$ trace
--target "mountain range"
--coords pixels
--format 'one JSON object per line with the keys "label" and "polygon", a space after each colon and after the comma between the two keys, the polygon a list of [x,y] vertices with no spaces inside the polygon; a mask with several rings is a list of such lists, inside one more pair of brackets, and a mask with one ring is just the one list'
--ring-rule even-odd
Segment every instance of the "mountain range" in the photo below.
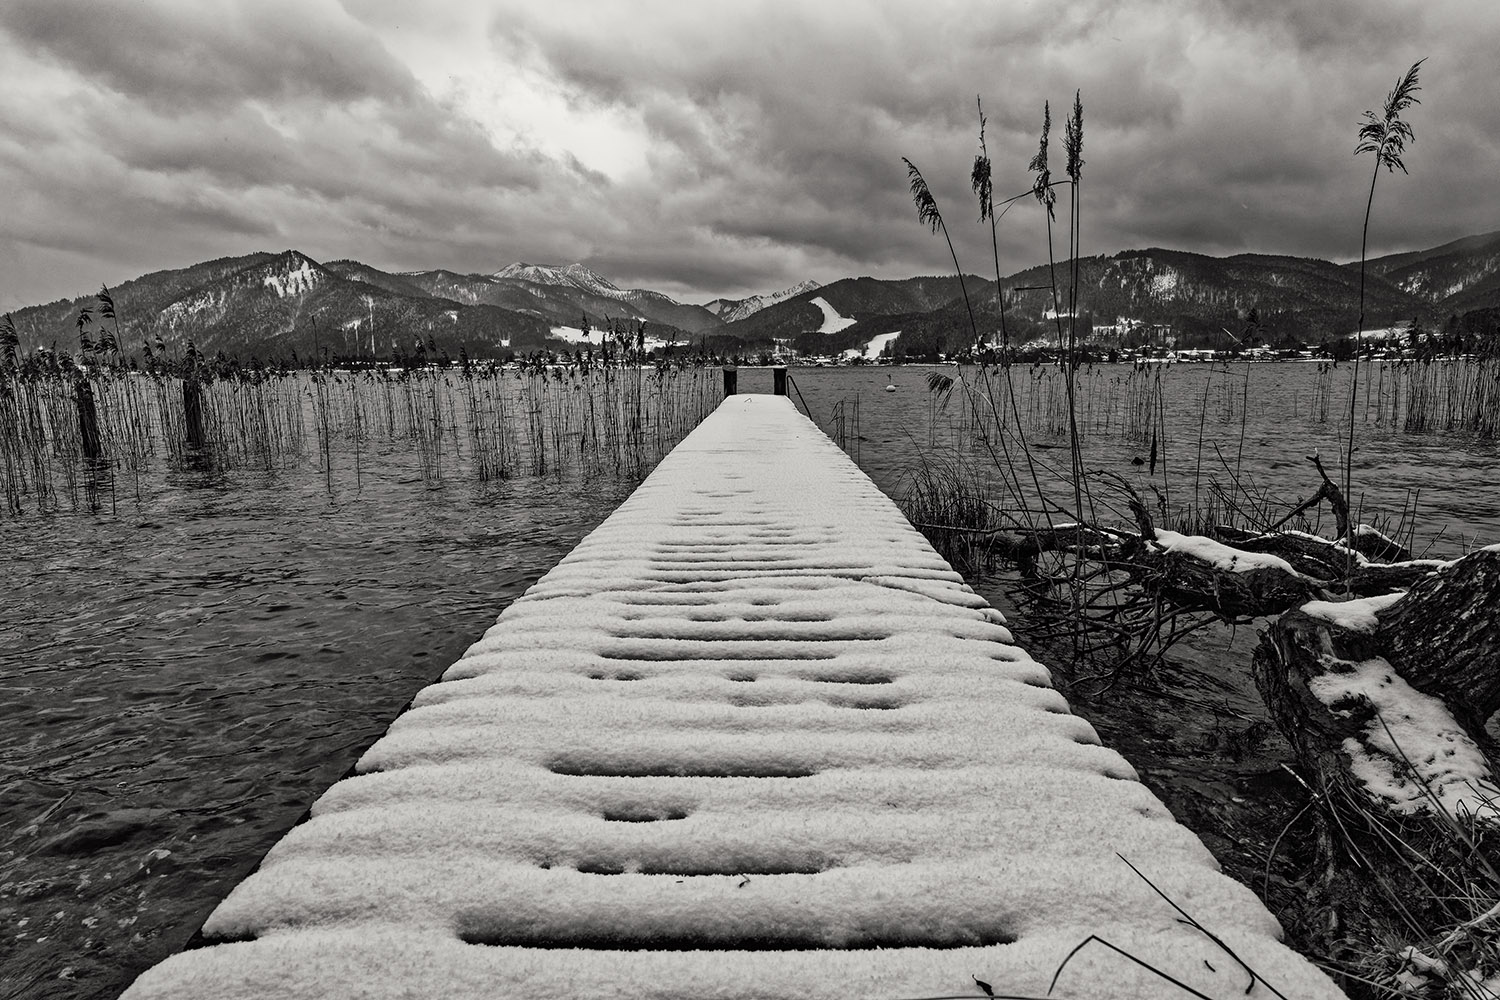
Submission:
{"label": "mountain range", "polygon": [[[988,336],[999,329],[996,281],[972,275],[885,279],[850,277],[823,284],[808,280],[779,292],[695,306],[648,289],[623,289],[580,263],[562,266],[515,263],[485,275],[439,270],[388,272],[354,260],[317,261],[295,250],[223,258],[141,276],[111,289],[124,352],[138,353],[142,344],[259,356],[389,356],[416,348],[483,357],[565,345],[552,330],[621,321],[645,325],[649,335],[730,353],[758,351],[781,341],[809,353],[830,354],[900,330],[899,352],[914,356],[959,350],[973,341],[970,315]],[[1078,306],[1085,330],[1118,337],[1125,330],[1153,330],[1183,345],[1224,343],[1224,335],[1275,344],[1316,343],[1351,333],[1358,318],[1359,265],[1257,253],[1219,257],[1152,247],[1077,260]],[[1367,261],[1365,284],[1366,328],[1414,320],[1430,326],[1456,322],[1490,333],[1500,318],[1500,231]],[[1050,274],[1058,274],[1057,307],[1067,303],[1073,262],[1033,266],[1001,279],[1007,330],[1013,342],[1046,337],[1056,326]],[[92,310],[83,328],[92,335],[102,327],[94,294],[16,310],[12,318],[24,352],[45,346],[70,351],[77,342],[80,311]]]}

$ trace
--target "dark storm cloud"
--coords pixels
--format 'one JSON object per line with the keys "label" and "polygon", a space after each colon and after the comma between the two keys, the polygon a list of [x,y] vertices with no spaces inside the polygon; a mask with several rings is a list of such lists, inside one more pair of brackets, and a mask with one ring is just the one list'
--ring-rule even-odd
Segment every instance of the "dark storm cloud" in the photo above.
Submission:
{"label": "dark storm cloud", "polygon": [[1209,16],[1224,16],[1232,30],[1250,32],[1271,38],[1309,55],[1327,55],[1341,59],[1351,50],[1376,59],[1398,53],[1424,15],[1421,6],[1389,0],[1321,0],[1312,4],[1299,0],[1206,0],[1201,9]]}
{"label": "dark storm cloud", "polygon": [[[705,227],[722,254],[717,276],[735,290],[753,290],[737,267],[766,272],[754,262],[769,248],[795,249],[849,273],[879,266],[929,272],[938,267],[931,239],[913,220],[901,156],[919,160],[956,221],[966,222],[975,212],[965,181],[976,142],[975,91],[991,90],[989,139],[1002,185],[1022,191],[1045,97],[1066,101],[1067,85],[1047,90],[1053,80],[1085,88],[1109,80],[1108,92],[1131,97],[1110,102],[1109,127],[1119,132],[1171,129],[1181,116],[1181,97],[1169,71],[1184,61],[1170,43],[1137,60],[1129,52],[1069,58],[1112,32],[1130,36],[1141,24],[1102,5],[1075,5],[1060,20],[1048,14],[977,6],[956,19],[892,5],[873,9],[775,4],[698,10],[677,18],[664,38],[651,17],[620,17],[603,30],[565,5],[539,14],[510,8],[492,22],[499,50],[554,77],[578,106],[615,108],[638,115],[652,140],[653,180],[672,193],[642,190],[639,198],[659,205],[665,218]],[[799,275],[784,269],[776,280],[795,281]]]}
{"label": "dark storm cloud", "polygon": [[[1053,173],[1062,175],[1061,124],[1076,89],[1085,101],[1084,252],[1158,245],[1215,253],[1254,251],[1354,257],[1371,164],[1352,155],[1360,111],[1376,107],[1410,62],[1427,55],[1409,176],[1381,179],[1371,237],[1375,252],[1426,245],[1500,226],[1500,193],[1494,180],[1500,117],[1487,74],[1500,33],[1500,7],[1455,0],[1089,0],[1077,3],[968,2],[892,3],[493,1],[482,18],[390,0],[120,4],[103,9],[80,0],[13,0],[0,6],[0,57],[21,66],[0,96],[0,187],[15,193],[0,235],[0,306],[37,300],[14,282],[48,272],[30,259],[75,263],[92,252],[107,281],[208,256],[293,246],[320,257],[355,256],[378,266],[491,271],[514,259],[586,262],[623,285],[653,287],[692,299],[774,290],[811,276],[936,274],[950,268],[945,245],[915,221],[902,156],[918,162],[939,201],[967,270],[989,269],[989,229],[978,225],[967,173],[977,146],[976,94],[984,96],[998,194],[1026,190],[1044,101],[1053,104]],[[611,123],[599,134],[534,115],[510,134],[463,98],[487,78],[524,80],[582,121]],[[1002,269],[1016,270],[1046,258],[1044,214],[1021,202],[999,224]]]}
{"label": "dark storm cloud", "polygon": [[[661,177],[694,180],[701,198],[680,194],[663,205],[687,210],[723,241],[725,279],[731,282],[734,258],[776,246],[798,249],[840,264],[845,274],[875,265],[891,274],[933,270],[942,264],[942,248],[913,221],[898,157],[917,159],[937,193],[969,267],[978,269],[989,255],[964,181],[975,144],[973,94],[985,94],[998,188],[1024,190],[1044,99],[1054,103],[1053,166],[1061,173],[1060,126],[1074,88],[1082,90],[1086,108],[1085,239],[1098,252],[1156,243],[1218,253],[1252,249],[1348,259],[1354,255],[1368,165],[1352,158],[1359,112],[1378,105],[1409,62],[1429,53],[1423,106],[1413,111],[1424,181],[1397,180],[1377,203],[1387,222],[1372,229],[1387,250],[1500,226],[1487,128],[1496,111],[1468,79],[1496,40],[1497,14],[1479,5],[1366,2],[1246,3],[1191,2],[1072,5],[1044,10],[996,4],[949,8],[760,5],[682,16],[664,38],[650,15],[611,23],[602,31],[564,4],[533,13],[510,7],[492,29],[501,48],[552,73],[579,104],[633,109],[650,125]],[[1023,204],[1000,227],[1005,267],[1029,265],[1045,255],[1040,213]],[[1475,199],[1446,198],[1473,189]]]}
{"label": "dark storm cloud", "polygon": [[102,5],[90,0],[10,0],[0,8],[0,26],[17,40],[117,92],[165,107],[233,105],[243,101],[311,97],[341,103],[365,98],[408,95],[413,88],[410,74],[391,61],[375,39],[363,34],[351,35],[339,18],[326,16],[316,5],[291,2],[224,3],[211,0],[173,4],[125,3]]}

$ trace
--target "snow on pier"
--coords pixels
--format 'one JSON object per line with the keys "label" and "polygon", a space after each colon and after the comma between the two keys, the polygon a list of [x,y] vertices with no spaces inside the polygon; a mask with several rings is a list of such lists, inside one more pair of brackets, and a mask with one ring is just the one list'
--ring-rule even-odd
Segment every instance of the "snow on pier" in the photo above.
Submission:
{"label": "snow on pier", "polygon": [[[1001,617],[963,583],[859,469],[783,397],[731,395],[606,522],[524,595],[360,760],[357,775],[334,785],[206,922],[207,947],[179,954],[141,976],[126,998],[659,998],[909,998],[981,994],[975,976],[1002,994],[1043,996],[1067,954],[1094,934],[1209,997],[1340,996],[1320,972],[1277,942],[1278,926],[1249,890],[1219,874],[1214,859],[1051,688],[1047,670],[1014,645]],[[1102,944],[1088,944],[1066,965],[1053,997],[1168,998],[1190,994]],[[1188,924],[1117,853],[1239,956]]]}

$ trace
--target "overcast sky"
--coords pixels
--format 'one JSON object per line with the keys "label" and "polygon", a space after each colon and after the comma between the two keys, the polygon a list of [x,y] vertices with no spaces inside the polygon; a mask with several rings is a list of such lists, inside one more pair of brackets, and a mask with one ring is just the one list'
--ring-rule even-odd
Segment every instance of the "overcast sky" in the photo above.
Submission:
{"label": "overcast sky", "polygon": [[[1425,57],[1407,176],[1382,174],[1376,190],[1371,255],[1500,229],[1500,3],[1492,0],[1068,0],[885,3],[550,0],[448,4],[386,0],[7,0],[0,4],[0,309],[11,309],[213,257],[295,248],[323,261],[349,256],[381,268],[492,272],[511,262],[585,263],[622,286],[655,288],[689,302],[780,289],[802,279],[950,273],[946,247],[915,220],[901,157],[912,158],[931,182],[970,272],[994,269],[966,180],[977,145],[976,95],[984,98],[998,194],[1026,190],[1045,99],[1054,109],[1053,169],[1061,175],[1060,122],[1077,89],[1084,103],[1083,252],[1163,246],[1220,254],[1247,250],[1355,259],[1372,162],[1352,156],[1361,111],[1378,106],[1412,61]],[[1000,225],[1002,271],[1046,259],[1044,213],[1022,203]]]}

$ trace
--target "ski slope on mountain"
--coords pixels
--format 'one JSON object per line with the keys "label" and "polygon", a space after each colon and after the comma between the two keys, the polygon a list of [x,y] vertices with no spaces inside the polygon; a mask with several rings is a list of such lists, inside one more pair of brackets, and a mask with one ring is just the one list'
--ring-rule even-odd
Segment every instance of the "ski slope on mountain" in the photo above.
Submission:
{"label": "ski slope on mountain", "polygon": [[817,306],[823,313],[824,318],[822,324],[817,332],[824,334],[838,333],[857,322],[854,318],[842,316],[827,300],[820,296],[810,300],[811,304]]}

